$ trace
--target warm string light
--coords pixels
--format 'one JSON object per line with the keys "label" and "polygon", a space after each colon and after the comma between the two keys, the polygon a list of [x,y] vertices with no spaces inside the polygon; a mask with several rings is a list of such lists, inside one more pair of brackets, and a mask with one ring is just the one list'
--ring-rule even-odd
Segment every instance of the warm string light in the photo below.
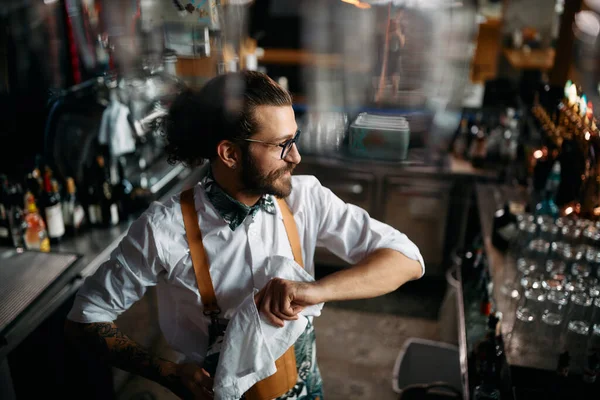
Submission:
{"label": "warm string light", "polygon": [[543,107],[538,104],[534,105],[532,109],[532,113],[536,119],[540,122],[544,130],[551,139],[555,140],[555,144],[560,145],[562,141],[562,136],[560,130],[566,126],[570,126],[578,129],[578,135],[583,132],[583,140],[588,141],[600,138],[593,112],[593,106],[585,94],[579,95],[575,84],[570,80],[565,84],[564,91],[564,98],[558,107],[559,114],[558,118],[553,114],[551,118]]}

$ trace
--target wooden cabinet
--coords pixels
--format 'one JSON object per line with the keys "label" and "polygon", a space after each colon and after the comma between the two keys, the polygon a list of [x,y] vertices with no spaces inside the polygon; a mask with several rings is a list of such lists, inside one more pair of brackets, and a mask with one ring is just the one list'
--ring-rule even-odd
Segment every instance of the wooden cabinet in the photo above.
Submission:
{"label": "wooden cabinet", "polygon": [[501,52],[501,39],[502,23],[500,19],[493,19],[489,18],[480,24],[477,36],[475,53],[472,61],[471,70],[471,82],[482,83],[488,80],[496,78],[497,70],[498,58]]}
{"label": "wooden cabinet", "polygon": [[[365,209],[372,217],[392,226],[408,236],[419,248],[427,267],[427,276],[443,276],[445,272],[444,264],[446,256],[447,223],[450,211],[451,195],[456,180],[435,174],[413,174],[409,171],[378,164],[348,163],[347,167],[339,165],[333,165],[325,160],[307,157],[297,168],[295,173],[313,175],[317,177],[323,186],[327,187],[344,201]],[[317,248],[315,255],[315,263],[334,266],[348,266],[348,264],[332,254],[327,249]]]}
{"label": "wooden cabinet", "polygon": [[428,274],[443,275],[442,266],[444,259],[444,250],[446,235],[446,223],[450,199],[451,182],[433,179],[417,179],[406,177],[391,177],[385,179],[382,202],[384,213],[383,220],[387,223],[405,234],[418,246],[427,266]]}

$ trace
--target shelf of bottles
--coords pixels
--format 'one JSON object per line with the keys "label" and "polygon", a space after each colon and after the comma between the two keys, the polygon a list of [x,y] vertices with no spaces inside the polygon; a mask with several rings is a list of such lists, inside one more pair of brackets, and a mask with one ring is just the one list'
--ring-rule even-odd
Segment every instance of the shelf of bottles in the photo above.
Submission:
{"label": "shelf of bottles", "polygon": [[90,229],[112,227],[129,218],[133,210],[131,202],[131,188],[124,176],[122,165],[106,162],[107,156],[99,152],[87,172],[83,187],[77,187],[73,177],[61,178],[55,175],[49,166],[38,165],[22,179],[10,179],[5,175],[0,175],[0,246],[47,252],[67,238],[77,236]]}

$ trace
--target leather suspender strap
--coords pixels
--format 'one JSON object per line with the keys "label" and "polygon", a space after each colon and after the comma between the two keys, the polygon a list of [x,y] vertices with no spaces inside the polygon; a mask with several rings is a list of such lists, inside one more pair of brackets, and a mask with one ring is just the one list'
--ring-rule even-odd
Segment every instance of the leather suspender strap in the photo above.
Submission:
{"label": "leather suspender strap", "polygon": [[302,249],[300,243],[299,236],[296,224],[292,213],[289,207],[285,201],[280,198],[276,198],[283,216],[283,220],[286,232],[291,246],[294,259],[298,264],[304,268],[302,253]]}
{"label": "leather suspender strap", "polygon": [[215,314],[220,312],[217,302],[211,277],[210,278],[208,259],[202,241],[202,235],[199,226],[197,213],[195,208],[193,188],[189,188],[181,193],[180,199],[183,218],[185,228],[198,287],[204,307],[204,314]]}
{"label": "leather suspender strap", "polygon": [[[204,313],[214,315],[220,312],[217,304],[212,281],[209,271],[208,260],[202,241],[202,235],[198,223],[198,218],[194,204],[193,187],[181,193],[181,204],[183,219],[198,287],[204,306]],[[244,394],[248,400],[267,400],[279,397],[289,391],[297,382],[297,372],[294,346],[292,345],[282,356],[275,361],[277,372],[257,383]],[[283,221],[295,261],[300,265],[304,267],[298,231],[290,209],[284,199],[277,199],[283,217]]]}

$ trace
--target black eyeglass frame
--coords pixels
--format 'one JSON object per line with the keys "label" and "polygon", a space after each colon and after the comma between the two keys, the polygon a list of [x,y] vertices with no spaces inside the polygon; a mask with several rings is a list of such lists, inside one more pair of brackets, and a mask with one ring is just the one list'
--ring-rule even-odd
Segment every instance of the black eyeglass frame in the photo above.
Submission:
{"label": "black eyeglass frame", "polygon": [[300,135],[301,131],[300,129],[297,129],[293,137],[290,139],[282,143],[275,143],[264,141],[253,139],[241,139],[244,141],[250,142],[259,143],[272,146],[282,147],[281,157],[282,161],[289,153],[292,147],[297,141]]}

